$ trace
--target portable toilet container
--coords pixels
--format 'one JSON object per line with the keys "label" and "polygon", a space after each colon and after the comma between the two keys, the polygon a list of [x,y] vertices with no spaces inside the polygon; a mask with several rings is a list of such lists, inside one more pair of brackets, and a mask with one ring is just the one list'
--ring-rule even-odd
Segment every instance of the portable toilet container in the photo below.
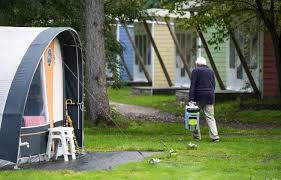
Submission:
{"label": "portable toilet container", "polygon": [[191,131],[194,131],[199,129],[199,123],[200,115],[199,111],[200,113],[200,108],[197,106],[187,106],[186,104],[185,111],[185,128]]}

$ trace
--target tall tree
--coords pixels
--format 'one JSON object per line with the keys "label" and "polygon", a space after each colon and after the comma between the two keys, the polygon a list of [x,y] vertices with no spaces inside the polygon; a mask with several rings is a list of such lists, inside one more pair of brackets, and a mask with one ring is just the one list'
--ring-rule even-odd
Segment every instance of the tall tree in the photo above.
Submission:
{"label": "tall tree", "polygon": [[85,68],[86,74],[86,86],[89,97],[87,101],[88,105],[88,114],[92,120],[94,120],[96,124],[101,121],[105,121],[109,122],[111,119],[109,103],[106,91],[106,76],[105,72],[106,66],[105,60],[104,25],[104,0],[86,0],[86,45],[85,49],[86,57],[86,64]]}
{"label": "tall tree", "polygon": [[0,25],[5,26],[42,26],[46,27],[61,26],[65,26],[74,28],[75,30],[79,32],[80,36],[83,36],[84,24],[84,0],[31,0],[0,0]]}
{"label": "tall tree", "polygon": [[280,99],[281,97],[281,2],[276,0],[277,1],[273,0],[263,2],[263,1],[259,0],[255,0],[255,5],[251,4],[250,4],[254,10],[258,12],[257,13],[263,21],[266,28],[269,32],[271,36],[272,42],[273,40],[274,53],[276,61],[276,66],[278,75],[279,93]]}
{"label": "tall tree", "polygon": [[[104,57],[105,58],[108,66],[112,71],[113,73],[118,75],[119,63],[117,55],[121,53],[123,49],[120,43],[117,42],[116,37],[111,32],[111,25],[116,23],[116,17],[123,18],[127,20],[134,20],[142,14],[142,4],[147,0],[126,0],[118,1],[114,0],[94,1],[95,2],[87,1],[87,6],[85,0],[8,0],[10,1],[0,0],[0,25],[9,26],[64,26],[73,27],[79,33],[83,43],[84,44],[86,40],[85,34],[85,24],[88,24],[87,29],[87,41],[90,42],[85,49],[87,54],[86,57],[87,59],[85,69],[87,82],[85,83],[87,86],[87,91],[86,98],[88,114],[93,120],[97,119],[110,121],[110,117],[108,101],[106,94],[106,82],[104,73],[106,69]],[[85,23],[85,8],[88,16],[87,23]],[[106,51],[106,57],[104,54],[104,46]],[[99,46],[97,41],[102,42]],[[100,11],[96,11],[99,7]]]}
{"label": "tall tree", "polygon": [[[193,10],[197,12],[196,16],[194,16],[193,22],[198,22],[205,27],[215,26],[217,30],[213,35],[214,38],[209,42],[214,43],[218,43],[223,41],[231,32],[235,32],[238,24],[244,26],[248,26],[249,29],[258,31],[262,30],[269,33],[273,42],[274,53],[276,61],[276,69],[278,74],[279,94],[281,99],[281,29],[281,1],[273,0],[191,0],[161,0],[171,9],[175,9],[179,12],[184,12],[188,11]],[[246,62],[246,60],[241,53],[241,60]],[[252,75],[249,73],[247,73],[247,76]],[[254,83],[252,78],[252,84]]]}

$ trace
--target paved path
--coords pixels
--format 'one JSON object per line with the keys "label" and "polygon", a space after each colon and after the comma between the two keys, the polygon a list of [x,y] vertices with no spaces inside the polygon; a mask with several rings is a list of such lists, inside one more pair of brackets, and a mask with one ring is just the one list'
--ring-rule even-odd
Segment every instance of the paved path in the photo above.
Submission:
{"label": "paved path", "polygon": [[125,116],[139,119],[155,121],[170,122],[182,122],[183,120],[183,118],[179,116],[177,116],[169,112],[164,111],[153,108],[140,106],[134,105],[123,104],[114,102],[110,102],[111,107],[120,113]]}
{"label": "paved path", "polygon": [[[78,171],[89,170],[110,170],[119,165],[124,164],[130,162],[140,161],[144,160],[144,158],[157,154],[162,153],[160,152],[148,152],[144,151],[140,152],[136,151],[116,151],[112,152],[87,152],[83,154],[78,156],[76,160],[71,160],[71,157],[69,162],[65,162],[62,157],[59,160],[47,162],[36,163],[20,165],[19,167],[22,169],[32,169],[53,170],[61,170],[65,169]],[[13,168],[11,167],[7,168],[4,169],[6,169]],[[1,172],[1,167],[0,170]]]}

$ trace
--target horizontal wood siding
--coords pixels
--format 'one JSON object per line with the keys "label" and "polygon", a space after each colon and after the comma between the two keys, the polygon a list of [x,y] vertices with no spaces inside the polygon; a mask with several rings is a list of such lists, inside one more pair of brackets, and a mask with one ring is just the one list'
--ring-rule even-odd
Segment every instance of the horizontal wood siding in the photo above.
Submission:
{"label": "horizontal wood siding", "polygon": [[[175,49],[174,42],[166,25],[154,24],[154,39],[157,46],[160,54],[163,60],[171,80],[173,84],[175,83],[174,76],[174,69]],[[164,73],[162,69],[158,59],[155,53],[155,51],[151,51],[153,52],[154,62],[154,69],[153,79],[154,79],[153,83],[153,87],[167,87],[169,86]]]}
{"label": "horizontal wood siding", "polygon": [[[119,33],[119,41],[125,49],[123,52],[123,56],[126,63],[128,67],[129,72],[133,75],[133,66],[135,61],[135,57],[134,50],[127,34],[124,27],[122,26],[120,26]],[[129,79],[129,77],[124,67],[125,66],[121,66],[121,72],[120,70],[121,79],[125,81],[128,81]],[[132,38],[133,36],[134,38],[134,27],[128,27],[129,32]]]}
{"label": "horizontal wood siding", "polygon": [[[215,63],[218,70],[220,76],[224,84],[225,85],[226,85],[227,77],[227,70],[226,72],[228,59],[227,54],[227,48],[230,47],[226,44],[230,42],[227,40],[223,43],[218,44],[219,49],[215,49],[216,45],[210,45],[208,42],[208,46]],[[211,29],[206,33],[204,33],[204,36],[207,42],[211,39],[212,35],[213,29]],[[207,61],[209,67],[211,67],[206,53],[203,47],[202,48],[202,55]],[[220,89],[218,84],[216,80],[216,89]]]}
{"label": "horizontal wood siding", "polygon": [[273,46],[272,42],[271,37],[269,34],[265,33],[264,36],[263,56],[263,96],[266,97],[272,97],[277,96],[279,95],[278,88],[278,78],[277,74],[276,63],[275,59]]}

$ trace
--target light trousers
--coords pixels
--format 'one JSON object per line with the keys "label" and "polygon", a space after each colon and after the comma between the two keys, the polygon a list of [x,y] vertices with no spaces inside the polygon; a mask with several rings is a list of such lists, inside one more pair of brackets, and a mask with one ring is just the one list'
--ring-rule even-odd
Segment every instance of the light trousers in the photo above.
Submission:
{"label": "light trousers", "polygon": [[[214,105],[204,104],[206,105],[200,105],[199,103],[200,108],[203,110],[204,116],[205,119],[208,125],[209,129],[209,135],[211,139],[219,139],[218,132],[216,124],[216,121],[214,117]],[[193,138],[197,139],[201,139],[201,137],[200,128],[192,133],[193,137]]]}

